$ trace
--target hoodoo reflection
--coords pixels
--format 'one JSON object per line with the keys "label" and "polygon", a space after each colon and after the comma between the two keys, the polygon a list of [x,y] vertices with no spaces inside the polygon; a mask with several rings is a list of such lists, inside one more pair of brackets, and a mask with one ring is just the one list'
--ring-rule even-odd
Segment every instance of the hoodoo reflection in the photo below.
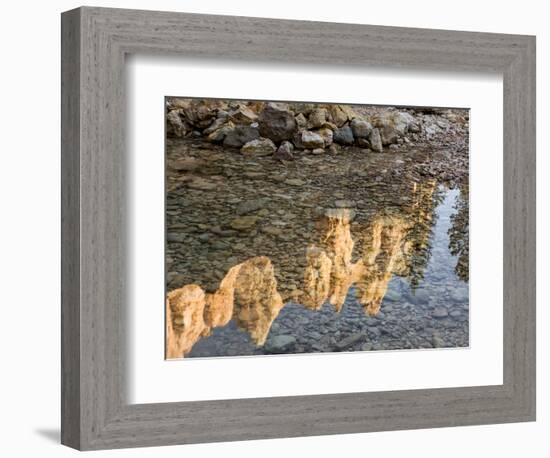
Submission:
{"label": "hoodoo reflection", "polygon": [[435,180],[429,180],[422,183],[410,182],[404,188],[403,204],[378,210],[364,205],[360,212],[367,217],[356,220],[358,210],[352,207],[326,208],[316,223],[316,239],[307,246],[295,247],[295,263],[306,268],[289,270],[295,273],[289,282],[299,286],[284,296],[279,292],[275,266],[270,258],[264,255],[251,258],[230,267],[214,292],[207,292],[198,284],[188,284],[168,292],[166,304],[166,355],[168,359],[184,357],[200,339],[210,334],[214,328],[226,326],[231,321],[248,334],[256,346],[263,346],[273,323],[285,305],[291,302],[313,310],[318,310],[328,301],[338,313],[342,310],[350,288],[354,287],[357,300],[367,316],[378,315],[390,281],[394,275],[408,278],[412,285],[421,279],[429,256],[429,239],[434,221],[434,209],[437,203]]}

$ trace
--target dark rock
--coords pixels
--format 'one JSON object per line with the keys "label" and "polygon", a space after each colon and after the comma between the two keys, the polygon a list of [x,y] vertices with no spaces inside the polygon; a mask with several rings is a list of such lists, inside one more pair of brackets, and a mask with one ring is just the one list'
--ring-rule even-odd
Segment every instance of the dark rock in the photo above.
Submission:
{"label": "dark rock", "polygon": [[271,337],[270,335],[264,347],[267,352],[272,353],[279,353],[283,352],[288,351],[296,344],[296,338],[290,335],[279,335]]}
{"label": "dark rock", "polygon": [[227,147],[241,148],[245,144],[260,137],[258,129],[251,126],[236,126],[235,128],[226,133],[225,137],[223,141],[223,145]]}
{"label": "dark rock", "polygon": [[365,138],[357,138],[356,141],[356,143],[359,147],[364,148],[369,148],[370,146],[370,142]]}
{"label": "dark rock", "polygon": [[302,134],[305,130],[299,130],[294,133],[292,140],[292,142],[295,148],[301,150],[305,149],[304,145],[302,143]]}
{"label": "dark rock", "polygon": [[343,126],[343,127],[336,129],[333,134],[333,139],[335,143],[342,145],[353,145],[354,139],[353,133],[351,127],[347,126]]}
{"label": "dark rock", "polygon": [[339,350],[344,350],[351,346],[360,342],[364,340],[366,336],[362,333],[355,333],[348,336],[340,341],[336,343],[336,348]]}
{"label": "dark rock", "polygon": [[281,142],[285,140],[290,140],[297,128],[296,120],[293,113],[282,104],[274,103],[269,102],[266,105],[260,114],[258,121],[260,133],[263,137],[268,138],[277,143]]}

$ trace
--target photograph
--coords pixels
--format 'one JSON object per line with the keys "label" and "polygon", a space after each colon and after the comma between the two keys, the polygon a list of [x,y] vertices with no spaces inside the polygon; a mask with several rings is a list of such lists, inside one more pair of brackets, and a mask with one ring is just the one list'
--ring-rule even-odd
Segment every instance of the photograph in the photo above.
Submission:
{"label": "photograph", "polygon": [[278,101],[169,97],[165,97],[165,292],[165,359],[469,347],[469,108],[392,106]]}

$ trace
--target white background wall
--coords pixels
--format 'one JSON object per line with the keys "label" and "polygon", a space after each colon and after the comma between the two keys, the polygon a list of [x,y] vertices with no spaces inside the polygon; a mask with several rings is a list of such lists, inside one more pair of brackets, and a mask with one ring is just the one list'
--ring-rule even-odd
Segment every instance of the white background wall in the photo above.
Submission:
{"label": "white background wall", "polygon": [[[60,12],[80,5],[74,1],[58,0],[54,2],[25,1],[4,3],[0,20],[2,68],[0,72],[0,196],[2,216],[0,227],[0,346],[2,359],[0,367],[0,418],[2,435],[0,450],[4,456],[69,456],[77,453],[57,444],[59,435],[60,309],[60,216],[59,99]],[[550,246],[543,236],[548,230],[548,215],[542,212],[550,186],[542,180],[548,176],[548,159],[544,154],[549,142],[542,137],[549,121],[548,88],[543,85],[548,80],[550,32],[543,2],[534,0],[489,2],[462,0],[456,2],[395,0],[389,2],[329,1],[325,0],[297,1],[192,0],[184,1],[157,0],[97,1],[95,5],[104,6],[249,16],[452,29],[537,35],[538,59],[538,249],[538,421],[534,423],[483,426],[351,435],[99,452],[98,456],[175,456],[276,457],[302,454],[331,457],[346,454],[419,457],[462,457],[488,454],[504,458],[522,456],[538,457],[549,456],[550,399],[548,395],[549,363],[549,314],[543,308],[549,293],[544,283],[549,274],[542,262]]]}

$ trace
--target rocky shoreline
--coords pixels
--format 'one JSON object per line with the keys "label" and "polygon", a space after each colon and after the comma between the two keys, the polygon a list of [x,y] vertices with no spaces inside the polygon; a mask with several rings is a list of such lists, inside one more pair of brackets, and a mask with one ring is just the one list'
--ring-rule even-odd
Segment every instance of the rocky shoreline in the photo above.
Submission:
{"label": "rocky shoreline", "polygon": [[296,154],[337,154],[345,147],[356,146],[366,153],[404,150],[412,147],[452,147],[455,151],[462,150],[468,151],[469,111],[462,109],[411,108],[403,109],[394,107],[360,106],[333,104],[254,102],[193,99],[169,98],[167,102],[167,136],[174,138],[193,138],[202,139],[230,150],[238,149],[243,155],[258,156],[271,156],[282,161],[292,161]]}
{"label": "rocky shoreline", "polygon": [[[467,263],[468,118],[467,110],[407,110],[379,107],[169,99],[167,105],[167,313],[168,357],[274,353],[434,347],[467,345],[467,276],[459,277]],[[453,252],[444,254],[454,263],[446,277],[438,280],[427,275],[437,207],[446,196],[441,187],[457,190],[455,198],[467,211],[449,220]],[[428,295],[437,294],[442,300],[427,299],[425,304],[414,303],[415,291],[406,289],[415,283]],[[425,289],[426,277],[441,290]],[[461,298],[456,304],[445,290]],[[415,328],[428,328],[426,336]],[[305,338],[299,329],[309,329]],[[331,325],[316,322],[330,319]]]}

